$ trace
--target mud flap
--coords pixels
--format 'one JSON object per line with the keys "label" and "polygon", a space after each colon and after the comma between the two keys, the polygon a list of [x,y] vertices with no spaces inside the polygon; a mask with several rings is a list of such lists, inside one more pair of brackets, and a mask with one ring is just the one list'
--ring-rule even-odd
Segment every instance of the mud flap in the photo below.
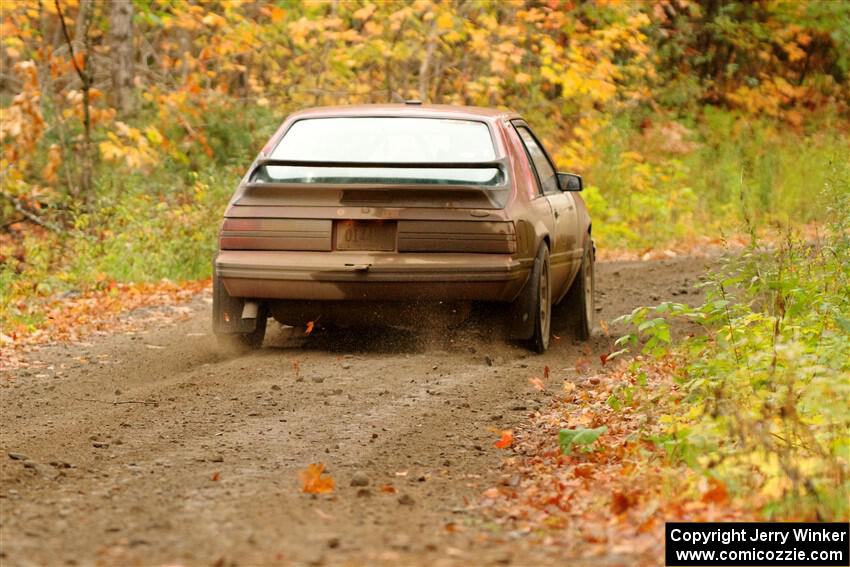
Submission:
{"label": "mud flap", "polygon": [[257,327],[257,317],[247,318],[242,317],[246,301],[242,298],[231,297],[218,277],[214,263],[213,268],[213,308],[212,318],[214,334],[243,334],[253,332]]}
{"label": "mud flap", "polygon": [[510,306],[509,323],[509,338],[512,340],[526,340],[531,339],[534,333],[535,317],[535,312],[537,304],[537,292],[536,283],[531,275],[534,271],[532,269],[526,282],[520,293]]}

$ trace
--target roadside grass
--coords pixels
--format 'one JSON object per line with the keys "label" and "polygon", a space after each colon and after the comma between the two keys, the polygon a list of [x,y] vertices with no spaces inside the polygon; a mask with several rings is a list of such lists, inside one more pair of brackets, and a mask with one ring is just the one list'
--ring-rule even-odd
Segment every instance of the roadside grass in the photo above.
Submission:
{"label": "roadside grass", "polygon": [[[772,519],[840,520],[850,516],[850,364],[850,164],[843,160],[829,168],[822,199],[830,204],[824,233],[818,241],[801,240],[791,229],[775,249],[764,248],[755,238],[746,253],[731,255],[706,278],[707,300],[699,306],[671,302],[637,309],[623,318],[635,331],[617,341],[622,345],[642,345],[643,354],[662,360],[675,360],[673,382],[653,396],[652,402],[641,406],[640,411],[663,426],[647,437],[653,444],[664,449],[669,463],[683,463],[704,477],[721,483],[733,496],[758,505],[762,516]],[[705,332],[681,338],[671,337],[670,320],[679,317],[700,324]],[[624,382],[611,401],[617,406],[627,405],[626,394],[636,386]],[[628,374],[639,389],[645,370],[636,362]]]}
{"label": "roadside grass", "polygon": [[[90,193],[75,198],[42,188],[49,182],[38,178],[4,179],[11,193],[41,195],[45,204],[39,209],[45,220],[63,228],[56,232],[25,222],[11,223],[0,235],[0,334],[24,336],[49,326],[48,314],[58,298],[100,292],[121,283],[137,284],[197,281],[210,277],[217,232],[224,209],[245,168],[278,123],[279,118],[267,108],[252,105],[233,108],[230,100],[213,97],[203,102],[202,121],[189,126],[206,133],[202,141],[187,138],[184,126],[175,124],[170,115],[149,107],[134,120],[140,130],[148,124],[157,134],[158,145],[144,144],[147,153],[139,153],[128,140],[109,160],[103,159],[96,165]],[[59,142],[54,131],[44,137],[33,160],[40,165],[52,144]]]}
{"label": "roadside grass", "polygon": [[703,236],[727,237],[761,227],[799,226],[825,218],[828,204],[820,190],[828,180],[830,164],[850,160],[850,135],[841,128],[832,114],[825,112],[804,129],[796,130],[769,120],[753,118],[731,111],[706,107],[699,118],[678,121],[660,116],[645,119],[649,126],[636,125],[637,118],[624,115],[602,130],[595,141],[597,156],[586,173],[588,187],[584,195],[594,216],[595,237],[600,248],[642,250],[662,247],[671,242],[687,242]]}
{"label": "roadside grass", "polygon": [[0,314],[4,333],[33,331],[49,323],[47,316],[56,297],[71,297],[84,293],[108,289],[116,283],[148,283],[166,280],[175,282],[201,280],[209,277],[217,232],[225,205],[239,177],[235,169],[221,167],[208,167],[200,172],[191,172],[184,178],[163,169],[154,175],[106,173],[98,180],[98,197],[88,212],[76,214],[72,228],[61,234],[42,230],[22,232],[20,241],[8,247],[22,250],[23,261],[0,264]]}

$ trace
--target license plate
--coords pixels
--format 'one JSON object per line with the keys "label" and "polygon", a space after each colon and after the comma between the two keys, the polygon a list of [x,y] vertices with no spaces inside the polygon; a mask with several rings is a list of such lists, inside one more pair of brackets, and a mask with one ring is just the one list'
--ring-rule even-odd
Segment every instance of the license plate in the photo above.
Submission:
{"label": "license plate", "polygon": [[395,249],[396,235],[396,223],[381,221],[338,221],[336,225],[336,250],[377,251],[391,251]]}

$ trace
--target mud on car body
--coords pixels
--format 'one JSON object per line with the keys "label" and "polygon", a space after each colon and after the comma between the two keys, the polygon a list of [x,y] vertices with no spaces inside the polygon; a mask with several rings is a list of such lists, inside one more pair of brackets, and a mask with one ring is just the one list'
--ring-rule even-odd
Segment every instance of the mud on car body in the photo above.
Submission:
{"label": "mud on car body", "polygon": [[314,108],[292,114],[282,124],[245,174],[225,211],[214,267],[213,328],[222,339],[247,347],[261,346],[268,316],[296,327],[321,317],[324,322],[430,302],[490,302],[502,305],[510,338],[527,341],[536,352],[545,352],[550,340],[553,305],[558,305],[579,339],[589,338],[593,323],[594,251],[589,214],[579,192],[583,188],[580,176],[558,172],[530,126],[514,113],[483,108],[404,104]]}

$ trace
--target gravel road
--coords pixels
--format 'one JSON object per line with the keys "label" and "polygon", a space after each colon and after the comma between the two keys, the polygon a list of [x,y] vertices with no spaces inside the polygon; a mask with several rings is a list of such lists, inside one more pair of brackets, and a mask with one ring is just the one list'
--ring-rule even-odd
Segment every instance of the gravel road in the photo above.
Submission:
{"label": "gravel road", "polygon": [[[484,324],[406,332],[380,328],[314,332],[311,336],[272,323],[263,349],[243,356],[221,354],[209,332],[209,296],[200,295],[188,307],[188,317],[133,331],[96,337],[81,345],[52,345],[32,354],[44,367],[13,371],[0,378],[0,563],[5,565],[131,565],[402,564],[406,565],[533,564],[544,560],[521,545],[492,542],[492,525],[473,510],[483,491],[500,482],[500,462],[511,451],[493,448],[501,430],[521,428],[529,413],[545,404],[562,379],[574,376],[576,359],[610,352],[612,340],[600,333],[587,345],[575,343],[565,334],[541,357],[495,337]],[[598,316],[608,322],[639,305],[670,299],[696,301],[694,285],[707,264],[705,259],[680,258],[661,261],[601,263],[598,268]],[[298,472],[321,461],[338,486],[332,494],[316,496],[301,493]],[[544,365],[551,369],[547,390],[537,391],[527,379],[542,376]]]}

